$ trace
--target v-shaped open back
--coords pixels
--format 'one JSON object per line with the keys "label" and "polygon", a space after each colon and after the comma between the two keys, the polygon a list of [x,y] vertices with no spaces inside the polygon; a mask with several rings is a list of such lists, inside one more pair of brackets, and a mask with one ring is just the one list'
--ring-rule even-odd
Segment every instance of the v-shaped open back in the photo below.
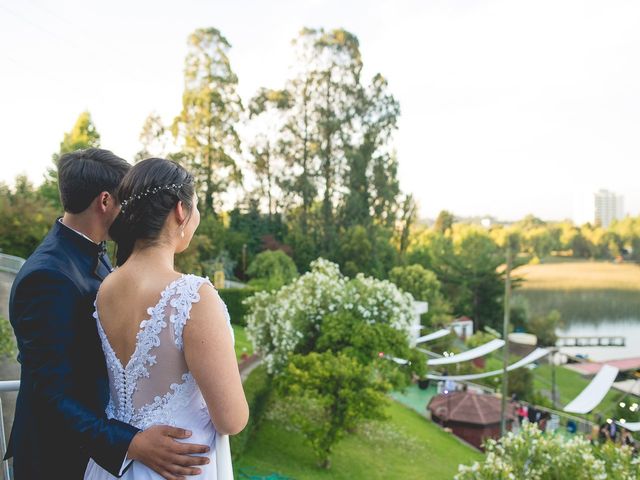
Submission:
{"label": "v-shaped open back", "polygon": [[192,304],[198,302],[200,297],[198,292],[203,283],[210,283],[208,279],[192,275],[183,275],[165,287],[156,305],[147,309],[149,317],[141,322],[134,350],[126,365],[117,357],[101,324],[97,309],[94,313],[108,369],[111,392],[107,415],[142,428],[155,423],[171,424],[176,409],[182,408],[197,396],[198,408],[204,408],[204,401],[189,371],[184,357],[182,336],[183,328],[189,318]]}
{"label": "v-shaped open back", "polygon": [[155,305],[147,308],[146,312],[150,317],[145,318],[140,322],[136,336],[136,340],[134,349],[132,353],[128,358],[126,366],[120,357],[116,353],[111,344],[101,322],[97,305],[97,296],[94,302],[94,317],[96,320],[98,329],[103,340],[103,347],[110,351],[122,370],[126,370],[130,368],[133,360],[139,354],[140,342],[141,336],[145,336],[145,331],[152,323],[153,315],[162,315],[163,312],[157,312],[158,308],[164,310],[167,302],[165,296],[167,292],[175,288],[176,283],[182,280],[185,275],[181,276],[169,283],[160,293],[160,297]]}

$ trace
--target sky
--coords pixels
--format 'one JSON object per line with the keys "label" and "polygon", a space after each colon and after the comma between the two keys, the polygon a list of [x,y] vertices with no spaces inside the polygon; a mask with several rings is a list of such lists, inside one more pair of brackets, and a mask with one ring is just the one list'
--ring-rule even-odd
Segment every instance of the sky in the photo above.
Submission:
{"label": "sky", "polygon": [[231,63],[239,78],[239,92],[245,104],[260,87],[282,87],[294,58],[291,42],[302,27],[344,28],[359,36],[366,79],[379,72],[389,80],[389,88],[401,104],[401,118],[393,141],[398,155],[401,189],[417,198],[420,218],[436,216],[443,208],[463,217],[489,215],[512,221],[530,213],[548,220],[571,218],[580,222],[589,220],[593,192],[603,187],[624,196],[626,214],[640,215],[640,1],[591,1],[581,0],[493,1],[451,0],[337,1],[329,0],[211,1],[86,1],[0,0],[0,181],[9,182],[23,172],[38,184],[61,140],[83,110],[89,110],[103,141],[101,145],[130,160],[140,148],[138,137],[145,117],[155,111],[168,123],[180,112],[187,36],[198,27],[217,27],[232,44]]}

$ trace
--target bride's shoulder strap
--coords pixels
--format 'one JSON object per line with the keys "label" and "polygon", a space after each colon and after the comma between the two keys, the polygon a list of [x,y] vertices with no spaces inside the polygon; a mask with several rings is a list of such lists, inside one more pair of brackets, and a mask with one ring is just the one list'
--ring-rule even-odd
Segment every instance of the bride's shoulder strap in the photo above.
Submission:
{"label": "bride's shoulder strap", "polygon": [[169,318],[174,330],[174,338],[176,346],[181,350],[183,349],[183,342],[182,333],[185,325],[190,316],[191,309],[192,305],[200,300],[199,290],[204,283],[213,286],[208,278],[194,275],[185,275],[177,286],[174,297],[170,300],[170,305],[175,309]]}

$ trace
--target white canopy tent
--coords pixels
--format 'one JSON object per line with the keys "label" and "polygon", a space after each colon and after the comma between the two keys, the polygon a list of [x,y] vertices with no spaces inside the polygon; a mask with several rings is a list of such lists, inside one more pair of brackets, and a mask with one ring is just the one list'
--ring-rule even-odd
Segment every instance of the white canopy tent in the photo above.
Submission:
{"label": "white canopy tent", "polygon": [[603,365],[596,375],[580,394],[563,409],[565,412],[574,413],[585,414],[590,412],[602,401],[614,382],[619,370],[618,368],[610,365]]}
{"label": "white canopy tent", "polygon": [[501,339],[493,339],[487,343],[459,354],[446,357],[442,357],[434,359],[429,359],[427,362],[428,366],[452,364],[470,360],[483,356],[502,347],[505,343],[505,341]]}
{"label": "white canopy tent", "polygon": [[[475,374],[471,374],[454,376],[427,375],[427,378],[433,380],[445,380],[462,381],[473,380],[498,375],[504,373],[503,369]],[[545,356],[550,352],[546,349],[538,348],[527,356],[508,366],[506,370],[511,371],[533,362]]]}
{"label": "white canopy tent", "polygon": [[633,432],[637,432],[640,431],[640,422],[625,422],[623,423],[619,421],[615,422],[622,427],[628,430]]}
{"label": "white canopy tent", "polygon": [[443,337],[450,334],[450,330],[448,329],[442,329],[437,331],[426,335],[421,336],[416,339],[416,344],[423,343],[435,340]]}

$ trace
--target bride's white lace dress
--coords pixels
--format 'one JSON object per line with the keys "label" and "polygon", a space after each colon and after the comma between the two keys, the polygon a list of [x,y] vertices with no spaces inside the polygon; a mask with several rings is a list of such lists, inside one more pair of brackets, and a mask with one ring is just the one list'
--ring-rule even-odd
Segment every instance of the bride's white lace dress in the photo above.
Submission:
{"label": "bride's white lace dress", "polygon": [[[199,289],[208,279],[192,275],[183,275],[163,289],[159,302],[148,310],[148,318],[141,323],[134,352],[125,367],[117,358],[101,325],[97,309],[94,314],[108,369],[110,392],[110,400],[106,410],[107,416],[130,424],[143,430],[154,425],[170,425],[190,430],[193,434],[186,442],[208,445],[212,448],[207,455],[211,460],[209,464],[202,466],[202,474],[188,478],[216,479],[219,466],[215,462],[225,462],[228,452],[216,452],[228,448],[228,438],[217,433],[213,425],[204,399],[192,375],[189,371],[184,357],[182,331],[190,315],[191,306],[200,300]],[[121,478],[128,480],[157,479],[163,478],[139,462],[134,462]],[[110,479],[115,478],[90,459],[85,474],[85,479]],[[225,305],[227,324],[231,330],[229,315]]]}

